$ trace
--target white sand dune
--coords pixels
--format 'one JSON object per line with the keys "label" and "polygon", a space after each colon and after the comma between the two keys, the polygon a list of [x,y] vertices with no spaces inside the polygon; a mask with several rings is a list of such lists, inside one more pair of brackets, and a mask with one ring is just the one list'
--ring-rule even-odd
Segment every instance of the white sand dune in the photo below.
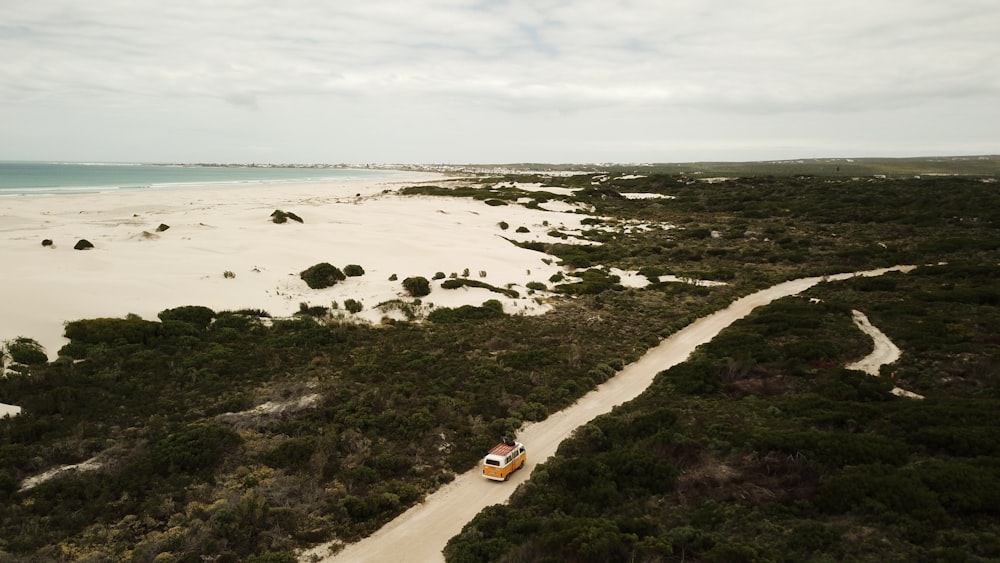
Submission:
{"label": "white sand dune", "polygon": [[[415,174],[392,184],[357,180],[316,184],[137,190],[98,194],[8,197],[0,199],[0,256],[4,257],[0,291],[5,297],[4,315],[0,316],[0,342],[22,336],[38,340],[52,359],[67,340],[62,336],[64,322],[85,318],[122,317],[131,313],[152,321],[165,308],[201,304],[217,311],[256,308],[280,317],[294,314],[302,303],[327,307],[351,298],[365,305],[358,318],[378,323],[386,313],[374,308],[378,303],[406,297],[401,282],[405,277],[462,274],[497,287],[511,287],[521,294],[516,300],[482,288],[447,290],[436,287],[423,300],[424,306],[478,305],[488,299],[499,299],[509,314],[543,312],[549,308],[524,289],[529,281],[545,282],[560,269],[539,253],[517,247],[503,237],[544,241],[550,229],[579,230],[584,214],[528,209],[521,205],[492,206],[468,198],[402,197],[395,192],[400,186],[441,179],[441,175]],[[299,277],[299,272],[319,262],[362,265],[366,273],[323,290],[311,290]],[[276,208],[297,214],[304,222],[272,223],[270,215]],[[73,248],[80,238],[95,244],[93,249],[80,251]],[[50,239],[55,244],[43,248],[42,239]],[[514,233],[522,225],[529,233]]]}

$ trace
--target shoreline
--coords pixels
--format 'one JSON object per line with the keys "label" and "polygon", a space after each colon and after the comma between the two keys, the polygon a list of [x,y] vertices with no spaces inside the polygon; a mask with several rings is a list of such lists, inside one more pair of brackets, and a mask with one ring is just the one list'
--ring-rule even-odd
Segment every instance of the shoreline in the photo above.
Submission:
{"label": "shoreline", "polygon": [[0,196],[67,195],[153,189],[172,189],[228,187],[267,184],[337,183],[342,181],[365,180],[373,182],[390,181],[410,175],[416,171],[397,168],[373,168],[361,166],[221,165],[193,164],[115,163],[36,162],[30,161],[0,161]]}

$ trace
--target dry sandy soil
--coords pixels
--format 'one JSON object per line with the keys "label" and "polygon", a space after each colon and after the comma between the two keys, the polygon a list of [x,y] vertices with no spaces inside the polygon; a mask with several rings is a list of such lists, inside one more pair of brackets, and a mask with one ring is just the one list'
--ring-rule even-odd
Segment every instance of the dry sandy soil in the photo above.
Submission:
{"label": "dry sandy soil", "polygon": [[[901,355],[901,351],[884,333],[872,324],[864,313],[854,310],[853,315],[854,322],[859,329],[873,339],[873,351],[866,357],[845,367],[849,369],[861,371],[876,377],[880,376],[881,366],[895,362]],[[898,396],[916,399],[923,399],[923,396],[895,386],[890,392]]]}

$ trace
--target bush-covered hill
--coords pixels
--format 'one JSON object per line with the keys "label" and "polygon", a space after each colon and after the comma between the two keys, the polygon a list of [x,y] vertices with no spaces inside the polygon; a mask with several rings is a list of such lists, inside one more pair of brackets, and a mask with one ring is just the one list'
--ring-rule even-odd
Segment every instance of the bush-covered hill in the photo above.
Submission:
{"label": "bush-covered hill", "polygon": [[[988,561],[1000,557],[1000,392],[996,372],[1000,355],[1000,266],[947,265],[923,267],[911,273],[825,284],[801,296],[788,298],[756,311],[695,352],[691,360],[661,373],[646,394],[579,429],[513,498],[510,505],[488,508],[448,544],[448,561]],[[842,368],[872,348],[851,322],[851,309],[861,309],[904,350],[900,361],[884,368],[880,379]],[[900,398],[889,393],[894,384],[927,396],[922,400]]]}
{"label": "bush-covered hill", "polygon": [[[564,283],[589,282],[588,290],[553,296],[555,311],[539,317],[502,316],[490,305],[445,311],[425,322],[361,326],[320,318],[269,319],[263,311],[215,311],[196,306],[165,311],[157,321],[136,318],[80,320],[66,325],[70,343],[53,364],[17,365],[0,383],[0,401],[23,406],[23,415],[0,422],[0,561],[184,561],[284,561],[296,548],[335,538],[350,541],[373,531],[458,472],[471,468],[497,436],[568,405],[666,335],[737,297],[784,279],[900,264],[953,263],[876,281],[859,280],[815,289],[823,303],[783,301],[730,330],[697,357],[665,374],[646,397],[579,432],[595,438],[564,444],[560,456],[532,480],[530,497],[560,508],[555,521],[539,517],[525,499],[483,515],[512,523],[487,534],[482,520],[450,548],[452,558],[477,557],[486,543],[520,538],[506,557],[561,557],[611,553],[624,546],[646,557],[713,558],[818,554],[842,542],[845,554],[875,558],[899,547],[948,555],[951,548],[990,557],[993,514],[949,488],[957,468],[985,487],[996,475],[986,413],[996,402],[996,264],[1000,263],[996,184],[961,178],[882,180],[831,178],[758,178],[710,185],[674,175],[617,180],[589,175],[529,180],[582,189],[570,196],[524,192],[508,184],[520,178],[483,178],[479,189],[436,190],[432,196],[507,200],[560,197],[595,208],[586,237],[602,245],[540,244],[550,259],[596,272]],[[843,361],[864,355],[867,341],[850,323],[850,308],[862,309],[906,352],[896,369],[897,384],[928,396],[926,412],[885,397],[884,382],[839,371]],[[845,487],[857,476],[885,488],[920,482],[929,490],[913,505],[936,526],[929,544],[915,543],[903,500],[864,501]],[[640,290],[594,281],[610,266],[641,271],[656,283]],[[57,467],[90,461],[89,465],[24,489],[25,480]],[[666,275],[728,282],[712,287],[657,281]],[[622,192],[660,193],[676,199],[627,199]],[[567,490],[586,501],[578,509],[563,505]],[[940,425],[925,424],[925,413],[946,416]],[[22,359],[26,343],[14,345]]]}

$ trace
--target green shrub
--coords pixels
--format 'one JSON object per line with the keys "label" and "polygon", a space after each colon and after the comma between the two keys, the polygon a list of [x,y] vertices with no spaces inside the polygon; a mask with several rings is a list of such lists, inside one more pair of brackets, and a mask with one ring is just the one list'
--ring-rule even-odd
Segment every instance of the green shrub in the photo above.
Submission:
{"label": "green shrub", "polygon": [[762,450],[773,450],[780,451],[793,455],[800,454],[817,463],[833,468],[856,465],[871,464],[901,465],[908,460],[908,448],[905,443],[879,434],[832,432],[808,430],[804,431],[760,433],[752,439],[755,446]]}
{"label": "green shrub", "polygon": [[47,363],[48,359],[43,347],[39,343],[32,339],[23,337],[18,337],[12,341],[8,342],[6,346],[7,352],[13,361],[20,364],[29,365],[35,365]]}
{"label": "green shrub", "polygon": [[501,229],[502,230],[506,230],[509,228],[509,224],[507,222],[503,221],[502,221],[498,223],[498,225]]}
{"label": "green shrub", "polygon": [[464,305],[457,308],[450,308],[444,307],[435,309],[428,314],[427,319],[432,322],[439,323],[456,323],[468,321],[474,321],[498,318],[504,316],[502,304],[496,300],[489,300],[484,302],[481,307],[469,305]]}
{"label": "green shrub", "polygon": [[948,516],[935,493],[920,480],[916,472],[885,465],[875,464],[852,467],[823,481],[816,499],[817,506],[825,512],[835,514],[855,510],[897,522],[902,515],[939,524]]}
{"label": "green shrub", "polygon": [[519,226],[516,230],[515,232],[520,233],[526,233],[530,232],[529,229],[523,226]]}
{"label": "green shrub", "polygon": [[668,383],[674,387],[677,392],[686,394],[699,395],[709,395],[717,393],[722,386],[718,370],[711,362],[704,360],[690,360],[674,366],[657,374],[657,379]]}
{"label": "green shrub", "polygon": [[474,287],[487,289],[493,292],[502,294],[508,297],[516,299],[520,296],[517,290],[500,288],[481,281],[462,278],[464,279],[450,279],[442,282],[441,287],[444,289],[456,289],[462,287]]}
{"label": "green shrub", "polygon": [[310,267],[300,273],[300,277],[311,289],[320,289],[333,286],[339,281],[346,279],[345,274],[338,268],[326,262],[323,262]]}
{"label": "green shrub", "polygon": [[175,472],[188,473],[196,473],[210,470],[220,463],[226,451],[242,442],[241,438],[233,430],[215,425],[193,425],[183,430],[170,434],[153,445],[153,455],[156,467],[161,474],[168,475]]}
{"label": "green shrub", "polygon": [[295,315],[302,315],[314,317],[323,317],[329,312],[329,308],[322,306],[311,306],[306,302],[301,302],[300,305],[299,310]]}
{"label": "green shrub", "polygon": [[546,244],[539,241],[525,241],[521,242],[515,241],[510,241],[516,246],[530,250],[544,253],[548,250]]}
{"label": "green shrub", "polygon": [[354,264],[349,264],[344,267],[343,272],[345,276],[350,277],[356,277],[365,275],[365,270],[360,265]]}
{"label": "green shrub", "polygon": [[94,248],[94,245],[86,239],[81,239],[74,245],[74,249],[79,250],[85,250],[89,249]]}
{"label": "green shrub", "polygon": [[100,343],[111,344],[125,343],[130,344],[148,344],[158,336],[161,326],[159,322],[147,321],[135,315],[129,315],[125,319],[107,318],[89,319],[73,321],[66,324],[64,334],[70,340],[88,344],[96,344]]}
{"label": "green shrub", "polygon": [[216,316],[216,314],[212,309],[202,306],[182,306],[161,311],[157,316],[162,321],[173,320],[182,321],[203,329],[208,327]]}
{"label": "green shrub", "polygon": [[305,436],[286,440],[263,456],[262,460],[270,467],[296,471],[304,469],[307,465],[316,449],[317,443],[317,438],[313,436]]}
{"label": "green shrub", "polygon": [[432,279],[435,280],[443,279],[447,276],[444,274],[445,273],[440,271],[435,273]]}
{"label": "green shrub", "polygon": [[416,276],[414,277],[409,277],[403,280],[403,287],[412,297],[420,297],[428,295],[431,290],[429,282],[427,279],[421,276]]}
{"label": "green shrub", "polygon": [[354,299],[349,298],[344,300],[344,308],[353,314],[357,313],[363,310],[363,304],[358,301]]}
{"label": "green shrub", "polygon": [[547,286],[541,282],[532,281],[527,283],[526,286],[529,289],[539,291],[543,291],[547,290]]}
{"label": "green shrub", "polygon": [[287,212],[280,210],[275,210],[271,215],[272,221],[277,224],[285,223],[290,219],[303,224],[303,220],[295,214],[291,212]]}
{"label": "green shrub", "polygon": [[608,273],[598,269],[589,269],[577,275],[582,281],[571,283],[561,284],[556,286],[556,290],[564,293],[580,295],[587,294],[597,294],[609,289],[619,287],[620,277]]}
{"label": "green shrub", "polygon": [[639,275],[646,277],[651,283],[656,283],[660,281],[659,277],[664,274],[661,268],[654,266],[642,266],[638,271]]}
{"label": "green shrub", "polygon": [[509,205],[505,201],[498,199],[488,199],[483,202],[487,204],[487,205],[494,206],[502,206]]}
{"label": "green shrub", "polygon": [[582,251],[578,250],[571,250],[561,255],[561,264],[573,268],[589,268],[593,263],[590,257]]}

